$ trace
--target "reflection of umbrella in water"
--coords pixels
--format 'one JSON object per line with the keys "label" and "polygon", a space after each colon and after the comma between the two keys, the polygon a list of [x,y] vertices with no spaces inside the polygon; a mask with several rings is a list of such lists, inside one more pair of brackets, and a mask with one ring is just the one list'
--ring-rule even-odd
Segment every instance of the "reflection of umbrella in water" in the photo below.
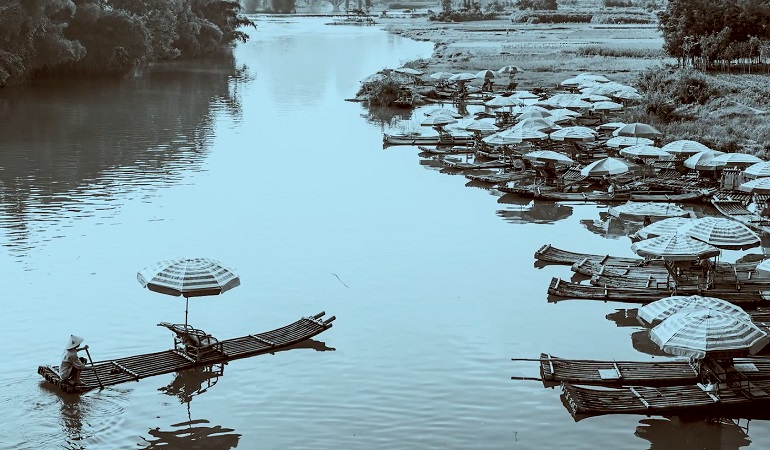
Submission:
{"label": "reflection of umbrella in water", "polygon": [[557,203],[531,201],[528,205],[520,207],[515,207],[508,209],[496,211],[496,214],[502,218],[507,222],[512,223],[524,224],[535,223],[541,224],[548,223],[553,223],[571,216],[574,209],[570,206]]}
{"label": "reflection of umbrella in water", "polygon": [[461,118],[464,116],[456,112],[448,109],[442,108],[435,108],[431,110],[424,113],[426,117],[427,116],[443,115],[448,116],[454,118]]}
{"label": "reflection of umbrella in water", "polygon": [[187,326],[189,297],[218,295],[240,285],[240,279],[234,272],[217,261],[207,258],[181,258],[172,260],[164,260],[149,266],[139,271],[137,275],[138,280],[142,286],[156,292],[174,296],[184,296],[186,301],[185,314],[185,324]]}
{"label": "reflection of umbrella in water", "polygon": [[747,433],[741,426],[730,420],[719,420],[711,418],[694,418],[690,421],[685,417],[674,416],[662,418],[645,418],[639,421],[640,425],[636,427],[634,435],[650,442],[649,449],[654,450],[674,449],[681,450],[737,450],[744,447],[748,447],[752,442]]}
{"label": "reflection of umbrella in water", "polygon": [[189,450],[196,449],[219,450],[229,450],[237,447],[241,434],[234,433],[234,429],[226,428],[219,426],[205,426],[211,422],[204,419],[197,419],[170,425],[175,429],[168,431],[163,431],[158,428],[150,429],[149,434],[153,437],[149,439],[142,438],[147,445],[142,445],[143,449]]}
{"label": "reflection of umbrella in water", "polygon": [[654,356],[672,356],[665,352],[656,344],[650,339],[650,329],[635,330],[631,335],[632,347],[636,350],[642,353]]}
{"label": "reflection of umbrella in water", "polygon": [[652,217],[682,217],[689,216],[689,212],[676,205],[668,203],[648,202],[636,202],[630,201],[621,205],[610,207],[608,211],[609,214],[618,217],[628,216],[643,217],[647,216]]}
{"label": "reflection of umbrella in water", "polygon": [[721,353],[725,352],[736,355],[746,356],[755,354],[770,342],[770,337],[760,329],[747,317],[734,314],[728,314],[709,308],[683,310],[673,314],[650,331],[650,339],[668,354],[700,359],[711,353]]}
{"label": "reflection of umbrella in water", "polygon": [[643,321],[642,323],[652,325],[665,320],[672,315],[681,311],[692,309],[700,309],[707,308],[711,310],[726,314],[734,314],[750,320],[750,316],[742,308],[724,300],[713,297],[706,297],[698,295],[690,295],[688,296],[678,295],[661,299],[647,304],[639,308],[637,312],[637,317]]}

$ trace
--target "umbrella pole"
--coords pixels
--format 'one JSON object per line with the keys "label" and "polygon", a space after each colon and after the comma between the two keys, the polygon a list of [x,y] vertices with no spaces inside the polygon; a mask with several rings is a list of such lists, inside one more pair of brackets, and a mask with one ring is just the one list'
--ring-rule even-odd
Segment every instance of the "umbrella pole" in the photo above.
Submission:
{"label": "umbrella pole", "polygon": [[188,312],[189,298],[187,297],[185,297],[186,301],[185,314],[185,329],[187,329],[188,321]]}

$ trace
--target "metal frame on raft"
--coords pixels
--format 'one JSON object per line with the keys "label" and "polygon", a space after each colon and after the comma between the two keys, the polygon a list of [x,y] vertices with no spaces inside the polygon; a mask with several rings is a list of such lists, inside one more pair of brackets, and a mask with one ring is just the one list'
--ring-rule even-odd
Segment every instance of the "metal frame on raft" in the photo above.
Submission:
{"label": "metal frame on raft", "polygon": [[304,317],[293,323],[274,330],[220,341],[205,352],[195,349],[188,351],[175,345],[174,349],[93,363],[94,370],[83,370],[80,375],[81,386],[62,381],[58,373],[58,367],[47,365],[38,366],[38,372],[48,382],[66,393],[80,393],[95,389],[168,373],[274,352],[307,340],[329,329],[336,317],[332,316],[324,320],[325,311],[312,316]]}

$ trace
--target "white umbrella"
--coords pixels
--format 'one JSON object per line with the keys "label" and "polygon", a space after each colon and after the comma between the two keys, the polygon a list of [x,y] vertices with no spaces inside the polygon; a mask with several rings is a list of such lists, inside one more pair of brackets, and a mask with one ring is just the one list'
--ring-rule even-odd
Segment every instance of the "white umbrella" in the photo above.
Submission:
{"label": "white umbrella", "polygon": [[600,102],[593,103],[590,109],[597,111],[615,111],[620,110],[624,107],[622,104],[610,101],[598,101]]}
{"label": "white umbrella", "polygon": [[185,325],[187,325],[189,297],[218,295],[240,285],[240,280],[233,270],[212,259],[206,258],[180,258],[161,261],[144,268],[137,273],[137,279],[142,286],[156,292],[174,296],[184,296],[186,300],[185,317]]}
{"label": "white umbrella", "polygon": [[581,113],[577,111],[564,108],[554,108],[556,109],[546,110],[553,116],[566,116],[573,117],[573,118],[582,116],[582,114]]}
{"label": "white umbrella", "polygon": [[522,113],[518,115],[518,120],[522,120],[530,118],[544,118],[549,120],[552,115],[549,111],[541,111],[533,110],[531,111],[527,111]]}
{"label": "white umbrella", "polygon": [[770,177],[770,161],[761,161],[763,162],[758,162],[744,169],[743,173],[750,176],[754,178]]}
{"label": "white umbrella", "polygon": [[414,76],[418,76],[423,75],[424,72],[412,68],[406,67],[400,67],[396,69],[393,70],[396,72],[400,73]]}
{"label": "white umbrella", "polygon": [[580,97],[583,101],[584,100],[594,103],[599,102],[610,102],[612,98],[602,95],[596,94],[592,94],[582,95],[581,93]]}
{"label": "white umbrella", "polygon": [[668,157],[672,155],[657,147],[649,145],[634,145],[623,148],[619,152],[620,155],[634,158],[655,158]]}
{"label": "white umbrella", "polygon": [[500,133],[495,133],[483,138],[482,141],[490,145],[511,145],[521,143],[522,141],[521,139],[516,137],[510,136],[505,136]]}
{"label": "white umbrella", "polygon": [[633,244],[631,248],[637,255],[647,258],[661,258],[667,261],[694,261],[712,257],[719,256],[721,252],[718,248],[685,235],[678,234],[674,235],[661,236],[640,241]]}
{"label": "white umbrella", "polygon": [[580,79],[588,81],[593,81],[597,82],[604,83],[610,82],[611,81],[607,78],[601,75],[589,74],[586,74],[579,76]]}
{"label": "white umbrella", "polygon": [[501,67],[498,71],[499,74],[507,74],[511,76],[515,75],[516,73],[523,72],[523,71],[524,70],[517,66],[513,65],[508,65]]}
{"label": "white umbrella", "polygon": [[543,140],[547,138],[548,134],[536,129],[532,128],[516,128],[514,127],[500,132],[499,134],[503,137],[507,139],[517,139],[518,142]]}
{"label": "white umbrella", "polygon": [[631,146],[644,144],[651,145],[655,142],[653,140],[646,138],[639,138],[623,136],[615,136],[615,137],[608,139],[605,144],[610,147],[615,148],[619,148]]}
{"label": "white umbrella", "polygon": [[447,80],[453,76],[454,76],[454,74],[449,72],[438,72],[431,74],[429,77],[433,79],[440,80]]}
{"label": "white umbrella", "polygon": [[597,128],[597,130],[613,130],[613,131],[618,129],[627,124],[623,122],[610,122],[608,123],[601,124],[595,128]]}
{"label": "white umbrella", "polygon": [[743,250],[761,245],[760,244],[760,237],[745,225],[734,220],[723,217],[703,217],[694,221],[682,233],[722,249]]}
{"label": "white umbrella", "polygon": [[668,297],[649,303],[639,308],[637,312],[637,317],[643,320],[648,324],[652,324],[656,322],[665,320],[672,315],[681,311],[695,309],[702,309],[706,308],[720,313],[732,314],[750,321],[750,315],[740,307],[719,298],[696,295],[682,296],[681,295]]}
{"label": "white umbrella", "polygon": [[434,109],[424,113],[427,116],[443,115],[454,118],[462,118],[463,116],[457,112],[446,109],[440,108],[436,108]]}
{"label": "white umbrella", "polygon": [[615,175],[625,173],[630,170],[630,165],[624,161],[612,157],[608,157],[593,162],[581,168],[580,172],[583,177],[599,177],[607,175]]}
{"label": "white umbrella", "polygon": [[575,101],[585,101],[580,94],[576,94],[560,93],[561,94],[556,94],[546,99],[541,102],[547,106],[559,107],[570,102]]}
{"label": "white umbrella", "polygon": [[523,155],[523,158],[533,161],[550,162],[561,164],[572,164],[574,161],[566,155],[556,152],[548,150],[536,150]]}
{"label": "white umbrella", "polygon": [[678,140],[669,143],[663,146],[662,149],[674,155],[690,155],[706,151],[713,150],[700,142],[689,140]]}
{"label": "white umbrella", "polygon": [[715,170],[721,167],[720,164],[713,161],[715,157],[724,154],[724,152],[709,150],[694,154],[684,160],[683,165],[688,168],[699,170]]}
{"label": "white umbrella", "polygon": [[527,118],[517,123],[514,127],[515,128],[523,129],[527,128],[534,129],[545,132],[549,132],[555,130],[561,129],[562,127],[555,123],[546,119],[542,118]]}
{"label": "white umbrella", "polygon": [[459,122],[454,118],[444,114],[435,114],[427,117],[421,124],[423,126],[443,126],[449,124]]}
{"label": "white umbrella", "polygon": [[659,236],[680,234],[695,220],[689,217],[670,217],[652,223],[638,230],[636,234],[643,239],[646,239]]}
{"label": "white umbrella", "polygon": [[447,80],[451,81],[468,81],[476,79],[476,78],[475,74],[467,73],[459,73],[452,76]]}
{"label": "white umbrella", "polygon": [[539,96],[531,92],[527,91],[515,91],[510,95],[513,97],[524,100],[525,99],[539,99]]}
{"label": "white umbrella", "polygon": [[611,94],[611,96],[622,100],[640,100],[644,97],[642,95],[634,91],[628,90],[622,90]]}
{"label": "white umbrella", "polygon": [[661,132],[651,125],[636,122],[627,124],[616,130],[616,136],[622,136],[644,138],[655,139],[664,136]]}
{"label": "white umbrella", "polygon": [[560,102],[557,105],[565,108],[584,109],[589,108],[594,104],[587,101],[579,98],[572,100]]}
{"label": "white umbrella", "polygon": [[474,76],[478,79],[491,79],[496,78],[499,74],[496,72],[488,69],[477,72]]}
{"label": "white umbrella", "polygon": [[582,78],[578,77],[573,77],[563,80],[560,84],[560,85],[565,86],[577,86],[586,81]]}
{"label": "white umbrella", "polygon": [[755,354],[770,342],[767,333],[760,329],[748,319],[740,315],[729,313],[724,313],[714,309],[704,308],[684,310],[670,316],[650,331],[650,339],[668,354],[683,356],[699,359],[713,352],[736,352],[742,354]]}
{"label": "white umbrella", "polygon": [[503,107],[507,106],[510,107],[522,104],[521,100],[510,96],[497,96],[487,101],[483,104],[490,107]]}
{"label": "white umbrella", "polygon": [[721,167],[744,167],[764,161],[760,158],[753,155],[741,153],[724,153],[713,158],[713,162]]}
{"label": "white umbrella", "polygon": [[595,141],[596,137],[596,131],[586,127],[578,126],[574,126],[570,127],[567,127],[554,131],[550,134],[550,138],[555,141],[587,142]]}
{"label": "white umbrella", "polygon": [[755,269],[756,272],[761,273],[765,275],[770,275],[770,259],[765,259],[758,264]]}
{"label": "white umbrella", "polygon": [[616,217],[626,216],[651,217],[682,217],[689,216],[689,212],[685,211],[680,207],[670,203],[646,202],[636,202],[630,201],[625,204],[611,207],[607,210],[609,214]]}
{"label": "white umbrella", "polygon": [[770,178],[765,177],[761,178],[758,178],[744,183],[739,186],[738,190],[757,194],[770,194]]}
{"label": "white umbrella", "polygon": [[465,130],[470,131],[475,131],[483,133],[488,132],[494,132],[498,131],[499,127],[492,123],[484,120],[475,120],[469,124],[465,126]]}

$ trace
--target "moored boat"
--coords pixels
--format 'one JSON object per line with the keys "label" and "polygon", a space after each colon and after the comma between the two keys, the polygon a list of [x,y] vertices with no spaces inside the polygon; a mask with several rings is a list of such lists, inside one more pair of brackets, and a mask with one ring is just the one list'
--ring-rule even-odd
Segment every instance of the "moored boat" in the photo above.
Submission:
{"label": "moored boat", "polygon": [[396,145],[412,145],[416,146],[443,145],[449,146],[458,145],[466,145],[473,140],[473,136],[469,134],[467,135],[463,134],[433,135],[405,134],[393,134],[383,133],[383,146]]}

